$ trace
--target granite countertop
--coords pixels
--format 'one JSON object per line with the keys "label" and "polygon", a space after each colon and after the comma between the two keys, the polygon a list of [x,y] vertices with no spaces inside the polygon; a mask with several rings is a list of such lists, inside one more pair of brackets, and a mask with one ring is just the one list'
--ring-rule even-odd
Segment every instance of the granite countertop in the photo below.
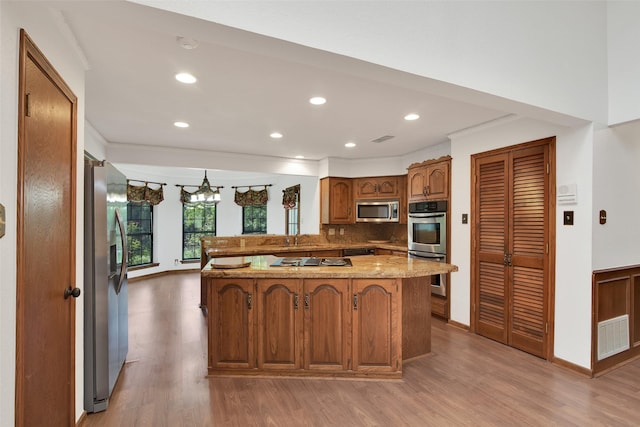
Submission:
{"label": "granite countertop", "polygon": [[[353,265],[349,267],[334,266],[270,267],[279,258],[271,255],[237,257],[236,260],[216,258],[210,260],[201,272],[202,277],[221,278],[225,277],[234,278],[406,278],[421,277],[458,271],[458,267],[454,265],[392,255],[372,255],[349,257]],[[250,266],[239,268],[212,268],[217,263],[231,264],[234,262],[241,265],[250,262]]]}
{"label": "granite countertop", "polygon": [[353,248],[387,249],[401,251],[407,251],[407,242],[391,242],[377,243],[365,242],[363,243],[309,243],[285,246],[283,245],[271,245],[249,246],[242,247],[238,246],[228,247],[219,247],[206,249],[206,253],[210,256],[214,257],[219,256],[236,256],[245,255],[247,256],[289,252],[319,251],[326,250],[339,250]]}

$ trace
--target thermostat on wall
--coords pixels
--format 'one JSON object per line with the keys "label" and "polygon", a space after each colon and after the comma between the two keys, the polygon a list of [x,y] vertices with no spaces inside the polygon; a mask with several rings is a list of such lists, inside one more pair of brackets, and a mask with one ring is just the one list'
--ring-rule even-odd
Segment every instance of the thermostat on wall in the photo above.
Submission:
{"label": "thermostat on wall", "polygon": [[573,204],[577,204],[577,184],[571,184],[559,185],[557,191],[557,203],[562,205]]}

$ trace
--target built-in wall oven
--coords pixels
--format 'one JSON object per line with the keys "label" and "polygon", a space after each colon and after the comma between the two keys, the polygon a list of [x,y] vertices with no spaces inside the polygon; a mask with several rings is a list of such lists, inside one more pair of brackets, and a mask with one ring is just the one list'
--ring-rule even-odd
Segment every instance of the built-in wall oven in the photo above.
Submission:
{"label": "built-in wall oven", "polygon": [[[437,262],[446,262],[447,244],[447,201],[432,201],[430,202],[418,202],[409,204],[408,227],[408,246],[409,256],[415,258],[422,258]],[[433,294],[442,296],[446,296],[446,275],[443,274],[431,276],[431,289]]]}

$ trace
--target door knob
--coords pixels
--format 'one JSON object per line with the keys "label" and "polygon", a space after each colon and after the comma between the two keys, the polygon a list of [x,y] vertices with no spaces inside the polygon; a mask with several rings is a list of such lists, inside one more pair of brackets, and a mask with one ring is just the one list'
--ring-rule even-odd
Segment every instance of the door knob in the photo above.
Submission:
{"label": "door knob", "polygon": [[80,296],[81,292],[82,291],[78,288],[71,288],[71,286],[69,286],[64,292],[64,299],[68,299],[71,296],[75,298],[77,298]]}

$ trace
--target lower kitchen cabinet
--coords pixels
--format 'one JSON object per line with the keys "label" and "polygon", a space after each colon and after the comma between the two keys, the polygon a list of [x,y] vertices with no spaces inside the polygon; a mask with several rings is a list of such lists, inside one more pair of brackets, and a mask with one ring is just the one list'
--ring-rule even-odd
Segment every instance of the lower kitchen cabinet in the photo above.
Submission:
{"label": "lower kitchen cabinet", "polygon": [[436,295],[432,295],[431,300],[431,311],[433,315],[436,315],[447,320],[449,316],[448,302],[448,298],[443,297]]}
{"label": "lower kitchen cabinet", "polygon": [[360,371],[385,371],[392,372],[400,369],[401,359],[401,322],[398,286],[397,279],[353,279],[352,325],[353,335],[353,369]]}
{"label": "lower kitchen cabinet", "polygon": [[257,281],[257,299],[256,303],[257,317],[257,368],[267,370],[289,370],[301,369],[302,351],[300,339],[303,323],[303,310],[301,304],[301,279],[264,279]]}
{"label": "lower kitchen cabinet", "polygon": [[354,376],[399,378],[402,371],[402,318],[399,287],[400,279],[246,279],[216,278],[208,279],[209,293],[209,374],[226,373],[265,375],[276,372],[289,375],[334,376]]}
{"label": "lower kitchen cabinet", "polygon": [[222,280],[210,281],[209,286],[208,316],[210,317],[208,334],[209,342],[209,349],[208,360],[209,368],[251,369],[255,368],[255,357],[254,312],[253,305],[254,279],[226,279]]}
{"label": "lower kitchen cabinet", "polygon": [[315,371],[345,371],[349,369],[349,339],[351,323],[349,301],[349,279],[305,279],[304,284],[304,305],[305,309],[304,322],[304,369]]}

